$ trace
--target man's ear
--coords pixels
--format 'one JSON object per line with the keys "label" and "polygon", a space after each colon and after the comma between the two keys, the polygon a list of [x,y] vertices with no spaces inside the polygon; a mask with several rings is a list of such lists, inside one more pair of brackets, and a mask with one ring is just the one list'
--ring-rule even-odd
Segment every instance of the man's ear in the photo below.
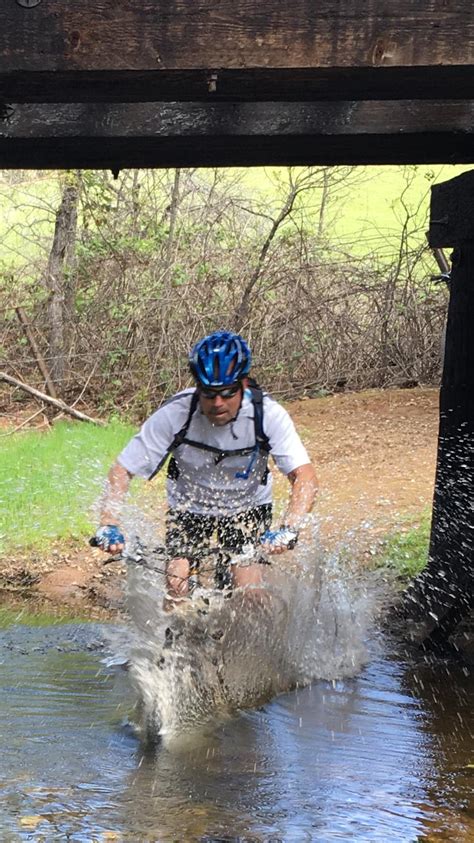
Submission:
{"label": "man's ear", "polygon": [[241,383],[244,390],[248,387],[248,376],[247,378],[246,376],[241,379]]}

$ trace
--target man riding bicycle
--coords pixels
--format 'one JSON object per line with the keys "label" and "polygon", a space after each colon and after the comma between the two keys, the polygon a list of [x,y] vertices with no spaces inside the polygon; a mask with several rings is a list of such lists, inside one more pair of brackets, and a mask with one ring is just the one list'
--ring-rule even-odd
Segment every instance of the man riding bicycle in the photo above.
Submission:
{"label": "man riding bicycle", "polygon": [[[167,582],[169,598],[174,599],[188,595],[191,550],[202,551],[216,532],[219,546],[240,554],[245,545],[260,543],[268,554],[282,553],[294,547],[305,515],[311,511],[317,490],[316,476],[306,451],[286,410],[259,387],[249,376],[252,352],[240,335],[225,331],[217,331],[196,343],[189,356],[189,364],[196,386],[179,392],[167,401],[150,417],[121,453],[108,474],[108,483],[96,542],[105,552],[118,553],[124,549],[124,536],[120,524],[120,509],[134,475],[151,480],[168,459],[167,486],[166,546],[168,551]],[[288,477],[291,487],[289,503],[280,528],[272,532],[272,478],[267,465],[270,453],[279,470]],[[262,576],[259,564],[233,565],[233,583],[235,587],[261,584]]]}

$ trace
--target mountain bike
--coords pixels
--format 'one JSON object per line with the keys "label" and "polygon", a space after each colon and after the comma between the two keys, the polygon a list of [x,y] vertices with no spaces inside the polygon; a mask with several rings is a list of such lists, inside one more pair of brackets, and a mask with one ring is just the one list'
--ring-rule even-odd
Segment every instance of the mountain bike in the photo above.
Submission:
{"label": "mountain bike", "polygon": [[[150,547],[136,537],[122,552],[105,559],[103,563],[105,565],[120,561],[132,566],[137,566],[155,575],[167,577],[167,563],[178,556],[189,559],[188,588],[186,599],[194,600],[198,597],[205,601],[212,592],[229,597],[232,592],[232,568],[236,566],[246,566],[252,564],[271,565],[268,557],[258,545],[248,544],[241,550],[219,546],[188,547],[184,546],[171,549],[161,545]],[[99,546],[94,536],[89,542],[91,546]]]}

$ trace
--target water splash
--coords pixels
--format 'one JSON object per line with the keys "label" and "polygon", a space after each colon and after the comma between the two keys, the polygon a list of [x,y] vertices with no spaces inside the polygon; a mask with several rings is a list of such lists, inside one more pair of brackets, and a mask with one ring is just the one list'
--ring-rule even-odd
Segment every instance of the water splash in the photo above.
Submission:
{"label": "water splash", "polygon": [[315,536],[291,554],[291,567],[286,556],[276,557],[265,571],[265,588],[239,589],[229,596],[214,592],[186,601],[173,613],[163,611],[164,576],[142,566],[129,566],[127,600],[132,629],[127,656],[129,675],[137,696],[138,728],[145,741],[175,740],[184,734],[202,730],[240,709],[258,706],[278,694],[308,684],[315,678],[333,679],[355,675],[366,659],[365,640],[375,612],[375,594],[364,578],[350,571],[347,561],[338,554],[329,555],[322,550]]}

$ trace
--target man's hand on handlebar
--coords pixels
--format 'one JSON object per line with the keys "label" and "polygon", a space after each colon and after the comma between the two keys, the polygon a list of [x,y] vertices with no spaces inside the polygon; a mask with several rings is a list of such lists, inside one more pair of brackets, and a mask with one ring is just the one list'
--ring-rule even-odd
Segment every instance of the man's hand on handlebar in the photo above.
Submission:
{"label": "man's hand on handlebar", "polygon": [[110,524],[99,527],[95,535],[90,541],[91,546],[99,547],[103,551],[112,554],[117,554],[123,552],[125,545],[125,538],[119,526]]}
{"label": "man's hand on handlebar", "polygon": [[279,529],[274,531],[270,530],[265,531],[260,538],[260,542],[264,550],[269,554],[279,554],[293,549],[297,543],[298,537],[298,529],[287,526],[283,526]]}

